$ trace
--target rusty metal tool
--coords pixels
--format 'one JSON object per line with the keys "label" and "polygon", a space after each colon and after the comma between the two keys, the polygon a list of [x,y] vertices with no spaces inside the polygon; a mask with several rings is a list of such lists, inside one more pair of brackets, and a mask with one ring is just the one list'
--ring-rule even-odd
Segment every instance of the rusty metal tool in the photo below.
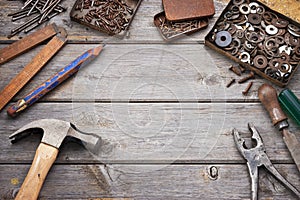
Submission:
{"label": "rusty metal tool", "polygon": [[0,50],[0,64],[3,64],[16,57],[28,51],[39,44],[57,34],[59,31],[58,27],[54,23],[42,28],[35,32],[27,36]]}
{"label": "rusty metal tool", "polygon": [[24,126],[12,134],[9,138],[12,139],[12,143],[24,137],[24,134],[29,132],[29,130],[36,129],[43,131],[43,136],[41,142],[36,151],[36,153],[30,169],[17,195],[16,200],[33,200],[37,199],[40,191],[42,187],[44,181],[51,167],[55,161],[59,151],[60,146],[66,137],[72,137],[79,140],[84,144],[94,148],[99,148],[101,143],[101,138],[96,135],[79,131],[76,126],[71,123],[55,119],[44,119],[40,120],[34,121]]}
{"label": "rusty metal tool", "polygon": [[258,90],[258,94],[259,98],[264,106],[268,112],[271,118],[273,125],[278,127],[279,130],[282,131],[283,137],[283,139],[291,155],[296,164],[299,171],[300,173],[300,144],[296,137],[293,133],[289,132],[288,127],[289,126],[286,115],[284,113],[281,108],[277,99],[277,93],[275,89],[270,85],[266,84],[263,84]]}
{"label": "rusty metal tool", "polygon": [[[67,34],[64,28],[58,27],[59,31],[42,49],[22,70],[23,71],[19,72],[1,92],[0,90],[0,110],[23,88],[34,76],[38,72],[39,72],[44,65],[63,47],[67,40]],[[38,39],[41,34],[41,38],[48,38],[50,34],[46,32],[46,34],[43,31],[38,33]],[[22,42],[15,46],[21,46],[21,49],[28,50],[24,46],[29,42],[26,40]],[[29,39],[34,43],[35,39],[30,37]],[[45,36],[43,37],[44,33],[47,37]],[[41,40],[39,38],[39,43]],[[51,30],[51,34],[53,34],[52,32]]]}
{"label": "rusty metal tool", "polygon": [[46,94],[52,90],[57,86],[74,74],[80,69],[91,62],[91,61],[99,55],[103,48],[103,46],[101,45],[97,47],[89,50],[84,53],[68,65],[62,69],[42,84],[32,91],[25,97],[20,100],[18,100],[15,104],[8,108],[7,112],[10,116],[14,117],[26,108],[28,107],[37,101]]}
{"label": "rusty metal tool", "polygon": [[295,194],[299,199],[300,197],[300,192],[281,175],[273,165],[267,155],[266,152],[262,139],[259,133],[252,123],[248,123],[248,127],[252,134],[252,139],[255,140],[256,146],[252,148],[245,148],[245,140],[240,137],[239,132],[235,129],[233,130],[234,140],[238,150],[243,156],[247,161],[247,165],[251,179],[251,192],[252,200],[257,200],[258,198],[258,183],[259,171],[259,167],[263,166],[276,178]]}

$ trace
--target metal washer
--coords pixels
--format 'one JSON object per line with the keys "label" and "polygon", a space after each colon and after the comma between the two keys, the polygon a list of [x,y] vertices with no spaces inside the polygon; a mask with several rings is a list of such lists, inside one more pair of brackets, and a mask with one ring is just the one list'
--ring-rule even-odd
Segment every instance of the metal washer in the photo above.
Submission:
{"label": "metal washer", "polygon": [[265,26],[267,27],[265,28],[267,33],[270,35],[276,35],[278,32],[278,28],[273,25],[267,25],[269,26]]}
{"label": "metal washer", "polygon": [[221,31],[216,34],[216,38],[215,42],[217,46],[222,47],[226,47],[230,45],[232,41],[232,37],[230,33],[227,31]]}

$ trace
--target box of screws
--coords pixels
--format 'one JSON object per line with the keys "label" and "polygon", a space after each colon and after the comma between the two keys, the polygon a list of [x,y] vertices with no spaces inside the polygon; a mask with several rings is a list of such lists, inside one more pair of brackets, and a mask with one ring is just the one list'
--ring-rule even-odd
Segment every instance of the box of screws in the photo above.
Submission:
{"label": "box of screws", "polygon": [[130,24],[142,0],[77,0],[74,5],[71,11],[70,16],[72,20],[102,32],[104,32],[110,35],[124,35],[125,31],[128,30]]}
{"label": "box of screws", "polygon": [[263,4],[257,1],[241,0],[231,0],[220,16],[212,29],[205,38],[205,44],[251,70],[257,74],[271,81],[279,86],[283,87],[287,85],[298,68],[300,64],[300,24],[277,12],[272,10]]}
{"label": "box of screws", "polygon": [[20,26],[15,28],[11,30],[11,34],[8,36],[9,38],[23,31],[27,33],[34,29],[45,22],[50,20],[50,19],[63,12],[68,10],[60,5],[61,0],[27,0],[19,11],[17,11],[8,15],[12,17],[12,21],[15,21],[20,20],[26,18],[30,18],[25,22],[20,25]]}
{"label": "box of screws", "polygon": [[169,41],[184,36],[184,35],[188,35],[198,31],[208,26],[208,18],[204,17],[205,18],[191,20],[178,22],[173,22],[169,21],[166,19],[165,12],[157,13],[154,17],[154,23],[155,25],[158,29],[162,36],[164,40]]}

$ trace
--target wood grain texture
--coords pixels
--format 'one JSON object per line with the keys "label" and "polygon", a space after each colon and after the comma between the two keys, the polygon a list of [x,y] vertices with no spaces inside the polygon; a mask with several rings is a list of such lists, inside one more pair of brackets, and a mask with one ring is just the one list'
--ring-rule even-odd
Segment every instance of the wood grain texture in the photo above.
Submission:
{"label": "wood grain texture", "polygon": [[[7,117],[6,113],[1,113],[0,130],[0,139],[1,148],[5,150],[6,154],[0,154],[0,163],[30,163],[40,139],[41,134],[34,134],[12,145],[8,140],[8,136],[18,128],[34,120],[45,118],[55,118],[73,122],[81,130],[101,135],[103,142],[102,147],[94,157],[80,145],[70,143],[64,145],[58,158],[58,163],[97,163],[101,162],[108,163],[185,163],[241,163],[245,162],[237,150],[233,140],[232,129],[236,127],[241,133],[243,137],[251,138],[247,126],[247,122],[253,122],[260,132],[265,144],[267,153],[272,161],[276,163],[292,163],[289,153],[283,141],[281,133],[273,126],[267,113],[260,103],[229,103],[225,104],[219,103],[131,103],[88,103],[41,103],[34,105],[15,120]],[[300,129],[292,122],[290,130],[295,133],[299,133]],[[296,134],[299,141],[299,134]]]}
{"label": "wood grain texture", "polygon": [[[100,199],[104,198],[145,199],[250,199],[250,180],[245,162],[235,147],[231,131],[233,127],[237,128],[243,137],[250,137],[246,122],[253,122],[260,132],[265,144],[268,156],[282,175],[296,187],[300,188],[299,174],[283,141],[282,136],[272,124],[267,113],[259,102],[257,95],[257,88],[266,81],[260,78],[256,78],[248,96],[244,96],[240,93],[248,86],[236,84],[227,89],[226,85],[233,78],[240,79],[227,69],[233,62],[203,45],[204,38],[229,0],[214,0],[216,12],[208,28],[170,44],[165,43],[153,23],[153,16],[162,11],[161,0],[143,0],[125,38],[121,40],[90,29],[70,20],[69,15],[74,1],[63,1],[64,6],[68,7],[68,11],[52,19],[57,25],[65,28],[68,33],[68,43],[47,65],[16,97],[14,101],[22,97],[85,51],[98,45],[102,42],[107,44],[101,55],[75,77],[68,81],[46,96],[16,119],[9,118],[4,111],[0,112],[0,199],[13,199],[25,177],[41,139],[41,134],[33,134],[12,145],[8,139],[9,135],[23,125],[37,119],[46,118],[55,118],[73,122],[83,131],[95,132],[103,137],[103,144],[96,157],[77,143],[66,143],[62,145],[58,157],[45,182],[40,195],[40,199]],[[0,49],[25,35],[21,34],[10,39],[6,38],[11,29],[24,22],[12,22],[7,14],[18,10],[23,2],[5,0],[0,3]],[[292,194],[272,177],[260,170],[259,199],[297,199]],[[0,67],[0,90],[4,87],[44,45],[40,46]],[[288,87],[299,97],[300,73],[297,72]],[[218,179],[213,181],[208,177],[209,166],[216,166],[218,170]],[[295,133],[299,139],[300,128],[291,122],[291,131]]]}
{"label": "wood grain texture", "polygon": [[[227,83],[233,78],[237,80],[241,79],[228,69],[233,62],[221,55],[199,44],[166,45],[160,44],[128,44],[124,45],[114,44],[107,44],[100,56],[90,64],[79,72],[76,76],[62,85],[41,100],[44,101],[70,101],[73,99],[77,101],[178,101],[197,101],[201,102],[214,101],[237,101],[241,102],[258,101],[257,93],[257,89],[262,83],[269,82],[259,77],[254,80],[254,84],[248,95],[244,96],[242,92],[247,86],[247,84],[234,84],[230,88],[226,88]],[[98,46],[96,45],[74,45],[66,45],[45,67],[17,96],[15,100],[19,99],[46,80],[64,66],[69,64],[75,58],[86,50]],[[4,88],[9,82],[35,54],[41,48],[38,48],[33,51],[27,53],[0,67],[0,74],[7,74],[0,79],[0,88]],[[300,96],[298,86],[300,83],[300,72],[297,72],[288,87]]]}
{"label": "wood grain texture", "polygon": [[26,85],[45,65],[58,51],[62,48],[66,41],[66,38],[62,38],[55,36],[42,48],[42,49],[13,79],[4,88],[0,93],[0,110]]}
{"label": "wood grain texture", "polygon": [[[77,23],[70,20],[69,14],[74,3],[74,1],[63,1],[61,4],[69,9],[67,11],[51,19],[49,23],[55,23],[59,26],[63,26],[68,32],[68,43],[92,43],[104,41],[114,43],[147,43],[151,42],[156,43],[165,43],[153,23],[153,19],[154,15],[162,11],[162,4],[161,0],[143,0],[129,28],[129,31],[126,37],[121,41],[115,37],[111,37],[105,34]],[[9,35],[11,29],[20,25],[24,22],[22,20],[12,23],[10,17],[6,17],[8,14],[17,11],[22,6],[22,2],[18,1],[9,1],[5,0],[0,2],[0,7],[4,8],[1,12],[2,18],[1,16],[0,26],[6,28],[0,30],[0,41],[9,43],[19,38],[18,35],[8,40],[7,35]],[[216,14],[214,16],[210,21],[210,26],[206,29],[190,36],[175,42],[177,43],[194,43],[201,40],[202,44],[205,36],[208,32],[226,4],[221,1],[215,1]],[[19,36],[23,38],[24,34],[22,32]]]}
{"label": "wood grain texture", "polygon": [[58,154],[58,149],[49,145],[42,143],[41,142],[36,151],[36,153],[31,166],[21,187],[16,197],[16,200],[34,200],[38,198],[41,189],[49,171],[55,161],[56,158]]}
{"label": "wood grain texture", "polygon": [[[141,199],[209,199],[207,200],[218,199],[222,200],[229,199],[239,200],[242,199],[250,199],[250,181],[246,165],[225,165],[221,164],[209,165],[189,165],[184,165],[105,165],[54,165],[49,174],[40,195],[40,199],[75,199],[106,198],[113,197],[118,198]],[[3,184],[1,185],[0,196],[3,199],[12,199],[12,194],[21,184],[12,183],[12,179],[22,182],[23,177],[26,175],[27,165],[0,165],[0,180]],[[286,199],[293,200],[297,198],[263,169],[260,170],[259,187],[259,199]],[[298,175],[293,172],[297,169],[291,165],[275,165],[281,174],[297,188],[300,188],[300,180]],[[210,180],[208,170],[212,165],[218,168],[218,176],[216,180]]]}

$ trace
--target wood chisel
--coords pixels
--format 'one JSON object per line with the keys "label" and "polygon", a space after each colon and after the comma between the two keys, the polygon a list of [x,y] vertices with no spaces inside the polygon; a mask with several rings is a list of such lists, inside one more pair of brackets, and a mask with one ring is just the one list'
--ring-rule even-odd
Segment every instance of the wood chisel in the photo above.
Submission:
{"label": "wood chisel", "polygon": [[36,73],[40,71],[43,66],[61,49],[66,42],[67,40],[67,35],[66,31],[62,28],[59,28],[59,33],[53,37],[31,61],[24,67],[22,71],[13,78],[10,82],[0,93],[0,110],[23,88],[34,76]]}
{"label": "wood chisel", "polygon": [[288,128],[289,124],[288,124],[286,115],[284,113],[281,108],[277,99],[277,93],[275,89],[271,86],[267,84],[263,84],[258,90],[258,94],[259,98],[264,106],[268,112],[271,118],[273,125],[278,127],[279,130],[282,131],[284,141],[290,153],[296,164],[299,171],[300,173],[300,144],[296,137],[293,133],[289,132]]}
{"label": "wood chisel", "polygon": [[62,69],[42,84],[38,87],[32,91],[22,99],[18,101],[15,104],[8,108],[7,112],[10,116],[14,117],[15,116],[38,100],[53,89],[60,84],[65,80],[74,74],[82,67],[86,65],[92,61],[95,57],[99,55],[103,48],[103,46],[102,45],[95,48],[89,50],[84,53],[68,65]]}

